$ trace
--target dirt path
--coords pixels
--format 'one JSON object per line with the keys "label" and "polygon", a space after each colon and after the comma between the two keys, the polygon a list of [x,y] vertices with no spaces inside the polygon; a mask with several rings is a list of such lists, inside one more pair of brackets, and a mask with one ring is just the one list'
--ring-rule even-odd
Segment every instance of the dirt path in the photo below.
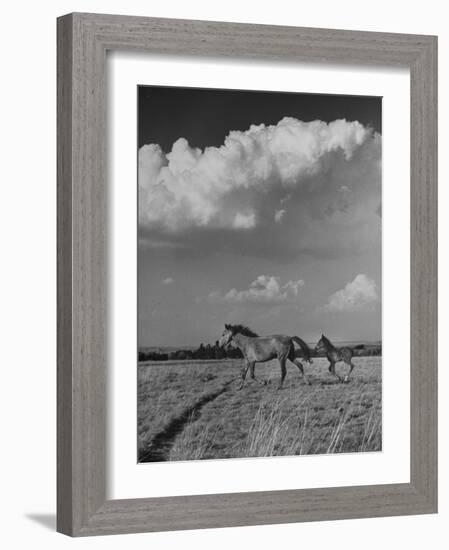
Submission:
{"label": "dirt path", "polygon": [[170,451],[178,435],[182,433],[187,423],[197,420],[201,414],[201,410],[204,406],[217,398],[225,392],[234,380],[230,380],[219,390],[205,395],[192,406],[187,408],[179,415],[171,420],[169,424],[160,432],[154,437],[150,445],[150,449],[138,460],[142,463],[149,462],[156,462],[167,461],[169,458]]}

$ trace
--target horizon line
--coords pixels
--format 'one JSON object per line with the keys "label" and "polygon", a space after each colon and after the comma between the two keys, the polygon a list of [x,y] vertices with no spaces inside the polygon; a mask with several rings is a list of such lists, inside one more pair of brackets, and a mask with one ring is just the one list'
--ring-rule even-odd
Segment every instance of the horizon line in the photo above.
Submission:
{"label": "horizon line", "polygon": [[[189,348],[199,347],[201,344],[208,345],[212,345],[216,342],[202,342],[194,344],[183,344],[179,345],[169,344],[160,345],[152,344],[144,344],[136,346],[139,348],[167,348],[171,347],[176,348],[180,348],[184,347]],[[376,339],[372,340],[366,339],[355,340],[347,339],[333,339],[331,343],[347,343],[360,344],[364,343],[367,344],[382,343],[382,339]],[[311,344],[315,342],[306,341],[307,344]]]}

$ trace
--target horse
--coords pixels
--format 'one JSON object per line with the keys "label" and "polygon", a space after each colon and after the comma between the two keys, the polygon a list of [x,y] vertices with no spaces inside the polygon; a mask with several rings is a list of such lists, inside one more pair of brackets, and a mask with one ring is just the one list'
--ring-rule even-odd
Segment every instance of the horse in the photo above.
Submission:
{"label": "horse", "polygon": [[287,359],[296,365],[306,382],[310,384],[309,380],[305,375],[303,364],[295,356],[295,350],[294,343],[298,344],[302,350],[303,360],[312,363],[311,355],[311,351],[305,342],[297,336],[275,335],[260,337],[250,329],[242,325],[237,325],[225,324],[225,329],[219,341],[219,345],[224,347],[232,343],[241,350],[244,358],[244,365],[241,372],[241,384],[239,390],[243,388],[248,370],[252,379],[262,384],[267,383],[259,381],[255,377],[255,366],[256,362],[265,362],[277,358],[279,362],[281,370],[281,377],[278,389],[281,389],[286,375],[286,365]]}
{"label": "horse", "polygon": [[[336,348],[326,336],[322,334],[320,339],[315,348],[316,353],[324,352],[330,364],[329,367],[329,372],[335,376],[340,381],[348,382],[351,373],[355,366],[352,361],[353,355],[353,350],[348,347]],[[341,361],[349,365],[350,369],[346,376],[342,379],[335,371],[335,364]]]}

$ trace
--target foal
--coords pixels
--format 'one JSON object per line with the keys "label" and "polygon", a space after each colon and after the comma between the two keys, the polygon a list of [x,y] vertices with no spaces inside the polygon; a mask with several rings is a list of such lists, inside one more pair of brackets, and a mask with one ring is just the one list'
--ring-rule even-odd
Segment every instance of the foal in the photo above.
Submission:
{"label": "foal", "polygon": [[[315,351],[319,353],[324,352],[330,364],[329,367],[329,372],[338,378],[339,381],[348,382],[350,374],[355,366],[352,361],[353,354],[353,350],[348,347],[336,348],[327,337],[322,334],[320,339],[315,348]],[[351,367],[346,376],[342,379],[335,371],[335,363],[342,361]]]}

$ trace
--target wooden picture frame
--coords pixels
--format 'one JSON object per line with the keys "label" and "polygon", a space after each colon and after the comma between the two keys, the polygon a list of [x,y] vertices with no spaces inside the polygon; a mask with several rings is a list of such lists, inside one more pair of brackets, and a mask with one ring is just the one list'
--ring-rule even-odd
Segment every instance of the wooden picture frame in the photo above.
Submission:
{"label": "wooden picture frame", "polygon": [[[75,536],[235,526],[430,513],[437,512],[437,37],[429,36],[286,27],[75,13],[58,18],[58,435],[57,530]],[[106,343],[107,265],[107,202],[105,128],[106,96],[105,64],[107,51],[124,49],[143,52],[315,62],[373,64],[409,67],[411,79],[411,338],[410,483],[394,484],[118,500],[106,500],[106,377],[108,360]]]}

